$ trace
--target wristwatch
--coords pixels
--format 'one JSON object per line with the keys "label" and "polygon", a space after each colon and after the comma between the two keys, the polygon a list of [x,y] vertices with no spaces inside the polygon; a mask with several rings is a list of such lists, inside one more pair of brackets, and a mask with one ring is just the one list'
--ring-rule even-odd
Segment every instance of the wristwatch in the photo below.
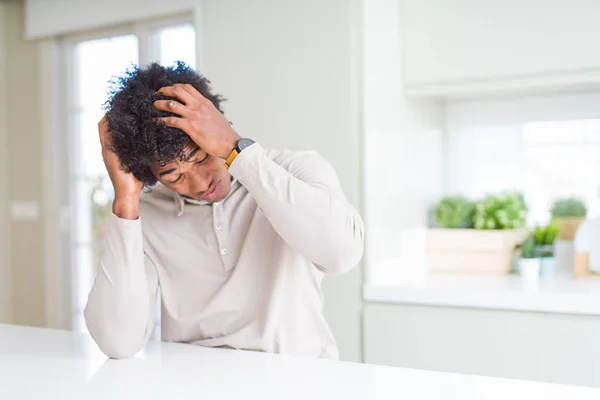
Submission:
{"label": "wristwatch", "polygon": [[247,138],[243,138],[238,141],[236,145],[226,160],[224,166],[226,169],[230,169],[229,168],[238,155],[245,149],[255,143],[252,139]]}

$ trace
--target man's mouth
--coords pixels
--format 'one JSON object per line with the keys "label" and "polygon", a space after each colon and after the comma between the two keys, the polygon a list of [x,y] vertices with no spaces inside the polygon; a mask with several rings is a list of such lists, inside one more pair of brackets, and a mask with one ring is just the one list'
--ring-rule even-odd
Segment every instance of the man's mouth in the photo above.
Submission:
{"label": "man's mouth", "polygon": [[216,191],[217,186],[217,182],[214,182],[205,193],[201,196],[203,200],[208,200]]}

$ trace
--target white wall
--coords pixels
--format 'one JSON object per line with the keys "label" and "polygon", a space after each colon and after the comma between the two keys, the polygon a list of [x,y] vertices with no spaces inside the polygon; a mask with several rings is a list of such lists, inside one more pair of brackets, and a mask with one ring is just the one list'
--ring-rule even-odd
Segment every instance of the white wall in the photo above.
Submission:
{"label": "white wall", "polygon": [[365,307],[365,362],[403,367],[461,373],[570,384],[600,386],[600,347],[597,342],[600,335],[600,317],[500,311],[367,303]]}
{"label": "white wall", "polygon": [[[6,68],[5,105],[4,112],[6,117],[3,121],[6,129],[6,162],[9,168],[7,178],[9,202],[27,201],[43,205],[43,152],[47,150],[43,145],[42,131],[43,123],[37,101],[42,93],[41,89],[39,48],[37,43],[25,41],[23,37],[24,25],[24,9],[21,1],[10,1],[5,3],[5,39],[6,51],[5,64]],[[46,220],[42,209],[41,217],[34,220],[10,220],[10,267],[11,303],[12,309],[11,322],[22,325],[45,326],[45,316],[44,231]]]}
{"label": "white wall", "polygon": [[600,47],[600,29],[597,18],[600,13],[600,2],[592,0],[551,1],[543,0],[404,0],[403,5],[404,9],[403,30],[405,37],[406,63],[405,78],[411,84],[427,84],[480,79],[504,79],[522,76],[557,74],[574,71],[600,70],[600,53],[592,50]]}
{"label": "white wall", "polygon": [[[350,0],[319,1],[237,0],[205,1],[201,10],[199,38],[202,42],[203,71],[213,83],[215,89],[229,99],[225,104],[226,113],[242,136],[252,137],[266,147],[298,149],[316,149],[334,165],[347,196],[354,205],[359,202],[359,177],[360,173],[358,87],[359,78],[356,69],[360,41],[358,39],[358,1]],[[342,358],[356,361],[361,359],[361,272],[359,267],[348,274],[325,280],[326,315],[338,340]]]}
{"label": "white wall", "polygon": [[9,217],[8,212],[9,208],[8,179],[8,170],[7,137],[5,109],[6,89],[6,67],[5,62],[6,58],[5,37],[6,26],[5,21],[5,5],[0,2],[0,323],[11,321],[11,292],[10,287],[11,277],[10,273],[9,234]]}
{"label": "white wall", "polygon": [[461,194],[473,197],[479,197],[487,193],[513,188],[517,190],[523,190],[523,179],[522,140],[521,125],[528,122],[550,120],[587,119],[600,118],[600,92],[490,99],[459,100],[447,102],[445,118],[446,122],[445,143],[447,157],[445,168],[445,194]]}
{"label": "white wall", "polygon": [[398,257],[400,230],[427,226],[427,205],[441,193],[443,149],[442,145],[443,105],[440,101],[408,100],[405,95],[402,79],[402,40],[400,27],[401,13],[398,0],[370,0],[364,2],[364,82],[364,149],[365,199],[368,234],[367,250],[369,279],[388,260]]}

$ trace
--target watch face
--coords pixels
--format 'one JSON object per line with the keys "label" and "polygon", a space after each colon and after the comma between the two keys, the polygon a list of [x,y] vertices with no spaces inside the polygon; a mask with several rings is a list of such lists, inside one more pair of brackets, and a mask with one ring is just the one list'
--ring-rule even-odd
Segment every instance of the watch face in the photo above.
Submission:
{"label": "watch face", "polygon": [[243,151],[246,148],[255,143],[253,140],[247,138],[243,138],[238,141],[237,146],[239,152]]}

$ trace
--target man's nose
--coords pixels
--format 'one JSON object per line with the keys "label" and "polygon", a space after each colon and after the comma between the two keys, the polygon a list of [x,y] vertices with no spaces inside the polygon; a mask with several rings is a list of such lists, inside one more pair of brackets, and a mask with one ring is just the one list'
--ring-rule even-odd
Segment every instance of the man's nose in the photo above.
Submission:
{"label": "man's nose", "polygon": [[211,176],[207,174],[208,175],[203,176],[200,174],[195,174],[192,180],[192,185],[191,190],[196,193],[203,192],[204,192],[209,188],[212,178]]}

